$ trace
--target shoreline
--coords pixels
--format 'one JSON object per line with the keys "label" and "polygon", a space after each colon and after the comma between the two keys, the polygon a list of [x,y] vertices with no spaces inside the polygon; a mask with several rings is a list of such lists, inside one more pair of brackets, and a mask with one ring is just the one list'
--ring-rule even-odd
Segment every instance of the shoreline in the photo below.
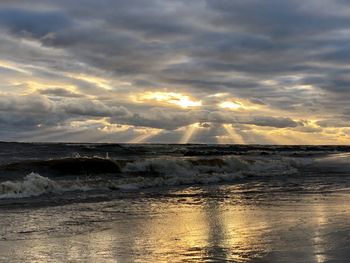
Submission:
{"label": "shoreline", "polygon": [[[347,207],[350,197],[349,191],[320,194],[304,193],[296,195],[287,191],[279,193],[279,198],[274,200],[273,196],[254,194],[237,194],[237,186],[218,185],[205,187],[192,187],[175,190],[172,195],[159,198],[141,198],[112,200],[100,202],[68,204],[63,206],[34,208],[28,211],[20,213],[20,208],[2,214],[2,238],[5,234],[4,229],[10,230],[6,223],[22,222],[21,228],[11,235],[19,240],[11,240],[9,235],[6,241],[0,241],[0,259],[13,262],[37,261],[41,262],[67,260],[65,261],[104,262],[178,262],[182,261],[191,262],[227,261],[242,262],[325,262],[329,260],[345,263],[350,254],[347,250],[350,244],[348,233],[350,229],[350,211]],[[231,197],[235,192],[236,196],[234,202]]]}

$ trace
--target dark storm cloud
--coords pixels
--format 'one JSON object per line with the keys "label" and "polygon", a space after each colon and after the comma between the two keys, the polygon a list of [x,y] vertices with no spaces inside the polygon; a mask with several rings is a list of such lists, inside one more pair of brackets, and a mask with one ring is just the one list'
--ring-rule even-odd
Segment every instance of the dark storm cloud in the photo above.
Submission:
{"label": "dark storm cloud", "polygon": [[124,117],[116,116],[112,118],[112,122],[155,128],[169,130],[174,130],[197,122],[199,127],[205,128],[209,128],[211,123],[218,125],[229,123],[233,125],[238,125],[242,124],[253,125],[261,127],[288,128],[293,128],[304,125],[300,122],[296,122],[289,118],[258,116],[260,115],[245,117],[235,115],[237,114],[219,112],[201,111],[168,111],[165,109],[159,108],[155,108],[146,113],[143,113],[131,115],[127,115]]}
{"label": "dark storm cloud", "polygon": [[336,4],[338,1],[308,1],[308,2],[297,0],[278,0],[262,1],[258,0],[238,1],[224,0],[214,1],[208,0],[207,4],[218,13],[215,20],[218,24],[224,27],[230,27],[238,25],[239,28],[259,34],[263,34],[280,39],[286,38],[291,39],[300,36],[308,38],[309,34],[314,35],[328,30],[345,28],[349,23],[349,19],[346,15],[341,16],[327,12],[330,4]]}
{"label": "dark storm cloud", "polygon": [[204,118],[205,113],[201,112],[195,112],[167,111],[166,109],[158,108],[154,108],[145,113],[137,113],[130,116],[125,117],[127,118],[122,118],[118,117],[112,118],[112,121],[127,124],[138,126],[148,127],[169,130],[173,130],[185,126],[189,125],[195,122],[199,119]]}
{"label": "dark storm cloud", "polygon": [[99,116],[103,117],[112,116],[125,116],[130,114],[126,108],[121,106],[119,107],[115,106],[109,107],[102,103],[98,101],[92,101],[84,99],[75,100],[71,99],[68,99],[58,103],[58,109],[63,111],[68,114],[82,115],[91,116]]}
{"label": "dark storm cloud", "polygon": [[24,114],[34,114],[36,113],[42,115],[49,114],[56,114],[60,115],[65,114],[69,119],[69,115],[90,116],[110,117],[115,116],[127,116],[131,114],[124,106],[108,106],[99,101],[94,101],[82,98],[67,98],[57,101],[51,100],[44,96],[36,95],[25,96],[1,95],[0,97],[0,112],[5,112],[9,114],[16,112]]}
{"label": "dark storm cloud", "polygon": [[8,29],[15,34],[28,34],[33,37],[39,38],[43,37],[49,33],[53,33],[57,31],[62,30],[70,25],[70,21],[68,17],[64,14],[59,12],[41,12],[26,10],[6,8],[4,9],[0,9],[0,25]]}
{"label": "dark storm cloud", "polygon": [[300,124],[296,122],[289,118],[285,118],[267,117],[253,117],[252,120],[249,120],[242,123],[243,124],[252,124],[258,126],[265,126],[278,128],[295,127],[299,126]]}
{"label": "dark storm cloud", "polygon": [[[5,25],[16,28],[16,31],[28,31],[37,36],[63,29],[51,38],[41,40],[45,44],[70,50],[82,60],[104,69],[113,71],[117,74],[126,74],[137,75],[143,73],[145,81],[153,76],[147,74],[156,74],[156,78],[167,81],[169,73],[185,85],[191,84],[200,88],[206,83],[212,88],[217,86],[237,89],[241,88],[224,81],[218,85],[211,79],[220,73],[243,72],[251,74],[253,80],[258,75],[265,77],[275,74],[291,74],[314,70],[307,63],[308,58],[318,61],[336,59],[341,51],[331,52],[325,49],[333,40],[323,41],[316,40],[319,35],[326,36],[336,30],[348,29],[350,22],[348,16],[327,12],[327,6],[313,2],[308,5],[301,1],[292,0],[286,1],[197,1],[192,2],[148,1],[84,1],[84,6],[75,1],[61,1],[52,6],[60,10],[63,14],[53,12],[36,14],[32,11],[24,11],[10,9],[6,12],[19,13],[19,19],[4,19]],[[187,56],[187,62],[178,65],[166,63],[178,55]],[[196,79],[199,75],[208,72],[208,79]],[[77,21],[74,26],[67,27],[69,19]],[[176,76],[185,70],[182,80]],[[191,76],[185,72],[197,72]],[[20,21],[29,21],[25,26]]]}
{"label": "dark storm cloud", "polygon": [[51,111],[54,107],[52,102],[48,99],[42,96],[33,96],[19,97],[17,96],[0,94],[0,111],[10,112],[14,112],[16,111],[20,112],[43,113]]}
{"label": "dark storm cloud", "polygon": [[51,96],[64,97],[83,97],[83,95],[82,94],[78,94],[62,88],[52,88],[48,89],[43,89],[38,91],[40,94],[45,95]]}
{"label": "dark storm cloud", "polygon": [[[64,122],[76,117],[110,117],[112,122],[171,130],[195,123],[206,125],[228,123],[238,125],[253,125],[261,127],[292,128],[315,131],[292,119],[306,112],[315,114],[317,119],[346,118],[349,114],[347,104],[350,97],[349,61],[350,39],[350,9],[347,1],[327,0],[273,0],[269,1],[251,0],[244,1],[228,0],[197,0],[191,1],[135,0],[37,1],[26,2],[14,0],[0,2],[0,48],[1,58],[28,65],[22,73],[15,68],[0,66],[0,74],[8,76],[17,73],[25,74],[28,69],[34,77],[43,79],[49,82],[54,79],[63,84],[75,86],[74,92],[55,83],[36,89],[36,97],[19,98],[0,95],[0,112],[30,112],[38,114],[45,111],[60,118]],[[168,111],[155,105],[133,105],[132,101],[120,103],[122,95],[156,88],[171,91],[189,93],[195,98],[203,101],[203,107],[191,111],[182,109]],[[206,97],[215,93],[229,93],[228,97],[244,99],[258,105],[271,107],[275,113],[254,112],[247,117],[235,112],[218,111],[217,105],[221,98],[210,100]],[[112,80],[108,91],[94,82],[73,77],[66,73],[95,74]],[[4,83],[0,91],[8,91],[8,83]],[[42,119],[33,117],[32,123],[42,123]],[[337,126],[346,124],[338,121]],[[131,85],[119,84],[124,81]],[[320,127],[327,124],[319,122]],[[89,100],[88,95],[95,99]]]}
{"label": "dark storm cloud", "polygon": [[335,94],[350,95],[350,94],[345,93],[350,90],[350,78],[348,74],[330,72],[325,76],[313,77],[305,79],[305,83],[315,84],[319,87],[328,91],[334,92]]}
{"label": "dark storm cloud", "polygon": [[225,114],[221,112],[211,112],[208,116],[208,121],[214,122],[217,123],[232,123],[233,125],[238,124],[245,124],[259,126],[265,127],[263,126],[278,128],[293,128],[302,125],[302,123],[294,121],[290,118],[276,117],[267,116],[269,117],[263,116],[251,116],[247,117],[235,116],[231,114]]}

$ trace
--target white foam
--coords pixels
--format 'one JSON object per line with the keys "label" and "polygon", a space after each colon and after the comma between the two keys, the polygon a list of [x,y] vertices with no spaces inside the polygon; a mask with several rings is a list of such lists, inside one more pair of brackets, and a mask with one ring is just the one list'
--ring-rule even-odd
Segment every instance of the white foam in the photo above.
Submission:
{"label": "white foam", "polygon": [[8,181],[0,183],[0,199],[13,198],[21,198],[25,197],[38,196],[43,194],[56,193],[56,194],[71,191],[77,191],[75,190],[83,191],[87,191],[92,189],[89,185],[80,180],[70,181],[63,181],[57,182],[52,180],[37,173],[30,173],[24,177],[22,181]]}
{"label": "white foam", "polygon": [[0,198],[17,198],[22,197],[37,196],[46,193],[52,192],[56,192],[60,190],[60,187],[53,181],[46,177],[44,177],[36,173],[31,173],[24,177],[23,181],[7,181],[0,184]]}

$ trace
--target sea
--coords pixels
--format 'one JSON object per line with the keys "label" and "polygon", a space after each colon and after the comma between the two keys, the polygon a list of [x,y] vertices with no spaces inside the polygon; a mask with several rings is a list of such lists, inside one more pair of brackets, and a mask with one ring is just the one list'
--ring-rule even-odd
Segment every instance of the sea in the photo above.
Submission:
{"label": "sea", "polygon": [[0,142],[0,262],[350,262],[350,146],[290,146],[256,145],[164,144],[107,144],[85,143],[28,143]]}

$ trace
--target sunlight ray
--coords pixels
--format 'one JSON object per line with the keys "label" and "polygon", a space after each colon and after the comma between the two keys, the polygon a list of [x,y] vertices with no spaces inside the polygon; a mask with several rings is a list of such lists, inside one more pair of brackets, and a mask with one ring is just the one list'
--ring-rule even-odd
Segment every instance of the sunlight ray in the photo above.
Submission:
{"label": "sunlight ray", "polygon": [[224,129],[226,130],[231,139],[233,143],[240,144],[244,144],[245,142],[242,136],[237,133],[233,127],[229,124],[223,124]]}
{"label": "sunlight ray", "polygon": [[142,143],[146,142],[150,139],[154,137],[160,133],[161,132],[157,130],[155,131],[149,131],[146,133],[140,135],[129,141],[128,143]]}
{"label": "sunlight ray", "polygon": [[198,130],[198,123],[194,123],[186,127],[186,128],[179,142],[181,144],[185,144],[189,142]]}

